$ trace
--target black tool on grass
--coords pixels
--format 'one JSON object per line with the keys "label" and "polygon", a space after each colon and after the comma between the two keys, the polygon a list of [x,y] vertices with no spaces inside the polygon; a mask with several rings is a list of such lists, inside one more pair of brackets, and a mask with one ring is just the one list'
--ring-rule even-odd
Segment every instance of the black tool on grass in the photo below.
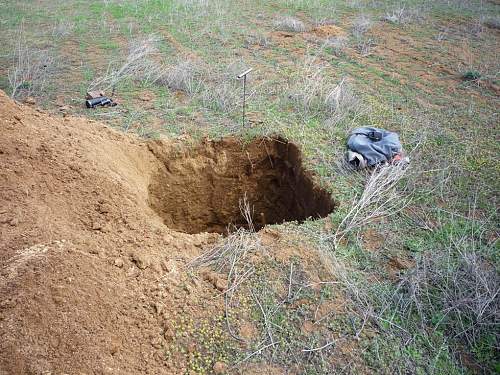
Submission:
{"label": "black tool on grass", "polygon": [[246,82],[247,76],[253,69],[254,68],[250,68],[248,69],[237,76],[237,79],[243,79],[243,106],[242,111],[243,109],[242,116],[242,123],[244,127],[245,125],[245,117],[246,97]]}
{"label": "black tool on grass", "polygon": [[98,106],[115,106],[116,104],[113,100],[105,96],[95,98],[86,100],[86,107],[89,108],[95,108]]}

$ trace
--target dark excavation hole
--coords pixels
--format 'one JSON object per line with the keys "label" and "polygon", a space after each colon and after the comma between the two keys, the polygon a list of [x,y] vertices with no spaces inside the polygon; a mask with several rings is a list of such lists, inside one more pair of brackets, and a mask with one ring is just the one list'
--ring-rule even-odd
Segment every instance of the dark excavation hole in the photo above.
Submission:
{"label": "dark excavation hole", "polygon": [[240,211],[240,201],[246,196],[251,208],[254,226],[258,230],[268,224],[282,223],[288,221],[302,221],[310,217],[315,218],[325,217],[335,209],[336,205],[328,192],[315,184],[311,173],[303,169],[300,151],[296,145],[283,139],[258,138],[249,143],[233,138],[226,138],[219,141],[205,141],[193,148],[183,151],[170,152],[160,151],[160,145],[152,146],[152,150],[162,163],[162,167],[153,177],[149,187],[149,204],[169,228],[186,233],[215,232],[226,234],[230,223],[236,227],[247,227],[246,222]]}

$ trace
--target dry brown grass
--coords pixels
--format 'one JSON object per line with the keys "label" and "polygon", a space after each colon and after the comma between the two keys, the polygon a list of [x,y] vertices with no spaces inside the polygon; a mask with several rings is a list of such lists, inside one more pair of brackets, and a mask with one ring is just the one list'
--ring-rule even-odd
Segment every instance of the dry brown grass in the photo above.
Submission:
{"label": "dry brown grass", "polygon": [[8,72],[8,79],[11,90],[11,97],[15,99],[19,99],[30,96],[42,96],[50,80],[51,76],[55,69],[55,60],[52,54],[49,50],[42,50],[28,46],[24,32],[22,23],[17,33],[17,43],[12,58],[12,65]]}
{"label": "dry brown grass", "polygon": [[101,90],[106,91],[112,89],[113,95],[119,83],[128,79],[137,79],[147,83],[152,83],[157,81],[164,73],[164,68],[152,60],[152,56],[157,52],[157,36],[152,34],[147,37],[130,42],[128,52],[124,59],[120,61],[114,61],[109,64],[105,73],[93,80],[89,85],[88,90]]}
{"label": "dry brown grass", "polygon": [[281,17],[275,20],[274,22],[274,26],[277,30],[289,32],[302,32],[306,31],[306,28],[304,23],[298,19],[293,17],[287,16],[285,17]]}

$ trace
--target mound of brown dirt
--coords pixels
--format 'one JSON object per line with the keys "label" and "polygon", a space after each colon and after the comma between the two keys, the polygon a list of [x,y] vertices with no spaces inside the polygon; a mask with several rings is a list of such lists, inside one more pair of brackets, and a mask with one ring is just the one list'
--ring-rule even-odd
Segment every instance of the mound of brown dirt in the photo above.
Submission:
{"label": "mound of brown dirt", "polygon": [[[16,104],[0,92],[0,287],[0,374],[34,374],[51,373],[92,374],[183,373],[184,369],[174,368],[165,358],[164,347],[170,322],[181,317],[215,316],[223,311],[221,293],[211,282],[185,272],[185,264],[220,237],[216,233],[187,234],[174,231],[164,224],[185,232],[222,231],[225,224],[237,221],[235,210],[238,194],[249,190],[249,198],[257,200],[256,212],[265,214],[262,223],[326,215],[333,206],[327,194],[312,184],[309,175],[295,164],[300,158],[294,145],[282,143],[252,144],[248,148],[234,141],[211,142],[189,149],[177,142],[161,140],[150,143],[112,130],[101,124],[80,118],[57,118],[38,110]],[[249,189],[233,188],[227,197],[221,192],[237,182]],[[205,217],[192,207],[208,201]],[[260,171],[254,180],[248,170],[239,178],[245,168],[256,168]],[[253,184],[275,185],[266,195],[263,187],[249,188]],[[244,163],[238,150],[254,154]],[[239,154],[225,165],[224,157]],[[314,262],[308,254],[304,263]],[[204,194],[208,184],[211,196]],[[201,150],[199,160],[194,155]]]}

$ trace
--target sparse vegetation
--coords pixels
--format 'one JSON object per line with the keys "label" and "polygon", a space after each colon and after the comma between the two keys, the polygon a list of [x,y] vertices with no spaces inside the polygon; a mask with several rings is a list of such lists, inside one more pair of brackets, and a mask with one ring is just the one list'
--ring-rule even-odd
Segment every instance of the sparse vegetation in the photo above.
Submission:
{"label": "sparse vegetation", "polygon": [[463,73],[462,78],[463,80],[468,81],[478,81],[481,77],[481,73],[477,71],[474,71],[470,70]]}
{"label": "sparse vegetation", "polygon": [[44,95],[44,91],[49,84],[50,76],[55,70],[55,60],[50,51],[33,48],[28,45],[24,34],[23,25],[20,28],[17,32],[16,39],[16,47],[12,54],[12,64],[8,72],[8,79],[11,91],[11,97],[17,99],[33,96],[39,96]]}
{"label": "sparse vegetation", "polygon": [[494,29],[500,29],[500,17],[498,16],[496,17],[488,17],[484,19],[482,23],[487,27]]}
{"label": "sparse vegetation", "polygon": [[113,62],[109,64],[107,70],[103,75],[98,77],[91,82],[88,88],[90,90],[112,90],[113,96],[118,84],[129,79],[138,79],[145,83],[157,81],[164,74],[163,69],[151,60],[152,55],[157,51],[156,43],[157,39],[154,34],[146,38],[130,42],[127,54],[123,62]]}
{"label": "sparse vegetation", "polygon": [[407,8],[403,7],[393,10],[387,13],[383,18],[384,21],[396,24],[406,24],[414,22],[421,21],[422,17],[420,10],[417,8]]}
{"label": "sparse vegetation", "polygon": [[166,72],[161,75],[158,80],[162,83],[165,83],[171,90],[178,91],[182,91],[190,95],[192,95],[200,90],[202,85],[201,70],[194,61],[184,60],[166,69]]}
{"label": "sparse vegetation", "polygon": [[[208,270],[226,279],[228,288],[218,292],[220,315],[192,321],[173,318],[168,323],[181,334],[169,336],[165,360],[180,363],[193,373],[210,373],[218,360],[227,364],[230,373],[238,373],[239,367],[273,365],[300,373],[370,373],[461,374],[498,372],[498,331],[499,290],[497,186],[498,176],[498,3],[478,0],[445,0],[410,2],[346,0],[334,2],[281,0],[249,2],[213,0],[66,2],[33,2],[24,0],[1,2],[0,88],[18,101],[33,96],[39,105],[58,114],[86,116],[147,139],[174,136],[186,142],[235,134],[246,139],[277,133],[301,146],[306,164],[338,202],[338,208],[325,219],[271,226],[273,247],[251,228],[234,230],[215,244],[195,246],[189,251],[204,253],[191,263],[194,281],[204,283],[202,273]],[[351,129],[368,125],[398,131],[407,151],[419,146],[419,153],[409,166],[392,165],[359,172],[344,165],[345,140]],[[116,97],[119,106],[88,111],[82,105],[86,90],[98,89]],[[247,125],[241,126],[242,85],[235,75],[251,67],[247,85]],[[324,263],[315,265],[322,273],[311,272],[308,255],[284,256],[296,246],[320,256]],[[240,331],[244,322],[252,327],[252,336],[243,338]],[[320,315],[321,305],[333,304],[327,315]],[[248,216],[251,205],[246,204],[242,212]]]}
{"label": "sparse vegetation", "polygon": [[345,50],[348,44],[348,38],[344,36],[339,36],[337,37],[331,37],[325,40],[324,44],[324,48],[329,49],[333,52],[334,55],[338,56],[342,56],[345,52]]}
{"label": "sparse vegetation", "polygon": [[289,17],[281,17],[275,20],[274,24],[275,28],[282,31],[293,32],[304,32],[306,29],[304,23],[296,18],[287,16]]}

